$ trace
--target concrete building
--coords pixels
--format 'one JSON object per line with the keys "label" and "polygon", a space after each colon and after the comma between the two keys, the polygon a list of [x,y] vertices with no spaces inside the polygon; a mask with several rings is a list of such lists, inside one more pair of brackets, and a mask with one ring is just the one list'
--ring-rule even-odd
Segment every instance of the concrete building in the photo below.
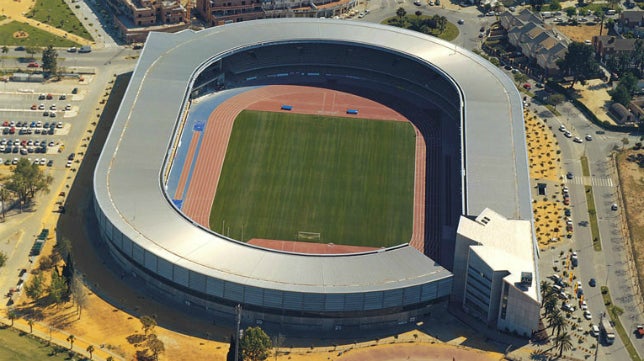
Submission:
{"label": "concrete building", "polygon": [[460,303],[465,311],[490,326],[506,332],[512,332],[528,337],[537,330],[539,318],[540,298],[537,281],[537,255],[534,243],[531,222],[527,220],[510,220],[489,209],[485,209],[474,219],[463,216],[460,220],[456,238],[454,277],[454,288],[452,299]]}
{"label": "concrete building", "polygon": [[123,39],[128,43],[145,41],[147,35],[150,31],[163,32],[176,32],[187,28],[190,23],[190,9],[183,6],[179,0],[107,0],[106,2],[113,14],[113,20],[118,29]]}
{"label": "concrete building", "polygon": [[298,17],[319,18],[324,17],[329,18],[346,13],[357,5],[357,0],[248,0],[235,0],[231,1],[215,0],[196,0],[196,8],[201,18],[210,26],[215,26],[237,22],[267,18],[283,18]]}

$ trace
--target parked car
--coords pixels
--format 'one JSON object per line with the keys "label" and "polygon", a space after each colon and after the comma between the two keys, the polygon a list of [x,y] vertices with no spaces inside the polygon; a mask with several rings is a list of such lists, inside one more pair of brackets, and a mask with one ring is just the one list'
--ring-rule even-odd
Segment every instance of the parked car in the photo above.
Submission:
{"label": "parked car", "polygon": [[566,177],[568,179],[573,179],[574,177],[573,173],[571,172],[567,172]]}

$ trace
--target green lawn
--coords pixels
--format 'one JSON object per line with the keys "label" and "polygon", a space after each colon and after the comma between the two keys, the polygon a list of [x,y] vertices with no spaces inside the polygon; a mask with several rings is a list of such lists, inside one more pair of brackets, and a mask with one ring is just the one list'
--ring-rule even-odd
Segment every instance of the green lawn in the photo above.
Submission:
{"label": "green lawn", "polygon": [[[14,21],[7,24],[0,26],[0,44],[10,46],[14,46],[21,45],[27,47],[38,47],[43,48],[49,45],[53,45],[55,47],[61,47],[80,46],[80,45],[70,40],[56,36],[46,31],[38,29],[26,24]],[[18,31],[24,31],[28,33],[30,37],[17,39],[13,37],[13,34]],[[40,57],[37,53],[34,57]]]}
{"label": "green lawn", "polygon": [[61,353],[56,356],[48,356],[52,350],[52,347],[46,346],[46,342],[37,339],[27,334],[22,334],[15,330],[10,328],[0,327],[0,360],[7,361],[22,361],[43,360],[60,361],[68,359],[66,353]]}
{"label": "green lawn", "polygon": [[210,219],[211,228],[220,234],[225,223],[225,234],[236,239],[265,238],[270,239],[297,240],[297,231],[320,233],[320,242],[327,243],[372,246],[390,246],[409,242],[412,230],[415,133],[411,124],[405,122],[385,121],[267,112],[243,111],[235,121]]}
{"label": "green lawn", "polygon": [[92,41],[93,39],[87,30],[66,3],[62,0],[37,0],[35,5],[30,12],[27,13],[26,16],[76,35]]}

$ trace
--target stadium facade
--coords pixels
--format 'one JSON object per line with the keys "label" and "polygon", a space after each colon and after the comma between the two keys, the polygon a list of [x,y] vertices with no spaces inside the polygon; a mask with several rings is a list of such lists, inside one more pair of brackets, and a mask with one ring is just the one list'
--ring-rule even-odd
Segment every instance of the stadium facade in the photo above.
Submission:
{"label": "stadium facade", "polygon": [[[444,308],[447,298],[460,303],[468,311],[488,324],[527,335],[538,326],[520,313],[533,313],[539,296],[524,127],[520,95],[510,79],[484,59],[437,38],[383,25],[334,20],[282,19],[237,23],[196,32],[186,31],[174,34],[152,33],[146,43],[95,170],[94,205],[102,236],[113,255],[124,268],[144,279],[152,287],[214,315],[231,318],[237,305],[242,304],[244,324],[261,324],[291,330],[334,331],[361,328],[383,328],[417,321],[434,310]],[[380,102],[404,115],[415,124],[427,143],[425,255],[402,240],[399,246],[371,252],[339,255],[296,254],[265,249],[230,239],[205,228],[188,219],[176,208],[164,190],[182,120],[186,117],[192,99],[209,93],[270,84],[294,84],[323,87],[352,93]],[[493,255],[474,257],[474,250],[491,249],[512,241],[515,234],[522,241],[517,246],[529,261],[521,271],[535,276],[515,282],[516,266],[497,274],[513,291],[489,283],[486,297],[476,302],[488,302],[486,314],[472,308],[472,289],[481,290],[468,274],[474,261],[502,268],[502,261],[493,261]],[[495,243],[494,232],[480,238],[460,225],[485,212],[489,207],[510,222],[523,222],[512,236],[500,235]],[[455,247],[465,251],[466,257],[455,257]]]}

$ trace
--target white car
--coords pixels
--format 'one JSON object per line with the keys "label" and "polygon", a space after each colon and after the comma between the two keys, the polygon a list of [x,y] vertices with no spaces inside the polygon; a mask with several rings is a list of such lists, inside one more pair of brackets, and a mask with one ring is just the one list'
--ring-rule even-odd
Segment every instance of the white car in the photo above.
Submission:
{"label": "white car", "polygon": [[56,128],[63,128],[63,123],[61,122],[59,122],[56,124]]}
{"label": "white car", "polygon": [[71,105],[69,104],[67,104],[64,109],[66,111],[72,110],[71,109]]}
{"label": "white car", "polygon": [[584,316],[586,320],[590,320],[592,319],[592,315],[590,311],[589,310],[585,310],[584,312]]}
{"label": "white car", "polygon": [[588,133],[585,137],[586,141],[592,141],[592,136],[589,134]]}
{"label": "white car", "polygon": [[567,130],[564,134],[565,137],[570,138],[572,137],[572,133],[568,132]]}
{"label": "white car", "polygon": [[581,301],[580,304],[580,309],[587,312],[588,308],[586,301]]}
{"label": "white car", "polygon": [[599,335],[600,331],[598,326],[593,324],[591,327],[591,334],[593,337],[597,337]]}
{"label": "white car", "polygon": [[72,165],[72,161],[70,160],[68,160],[65,167],[67,168],[71,168]]}
{"label": "white car", "polygon": [[581,138],[577,137],[576,136],[573,140],[573,141],[578,143],[582,143],[583,141]]}

